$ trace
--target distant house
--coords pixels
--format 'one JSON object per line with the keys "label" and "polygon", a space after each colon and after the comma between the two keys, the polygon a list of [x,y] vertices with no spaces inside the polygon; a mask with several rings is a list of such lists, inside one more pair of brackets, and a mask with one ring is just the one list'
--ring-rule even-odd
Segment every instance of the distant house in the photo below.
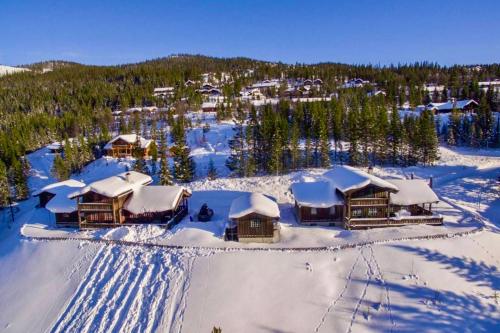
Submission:
{"label": "distant house", "polygon": [[48,185],[37,191],[33,195],[39,197],[39,205],[41,208],[45,208],[53,214],[54,213],[56,225],[62,227],[78,227],[78,213],[76,200],[68,198],[70,194],[85,186],[84,183],[71,179],[68,180]]}
{"label": "distant house", "polygon": [[382,96],[386,96],[386,95],[385,91],[381,90],[374,90],[367,93],[368,98],[369,97]]}
{"label": "distant house", "polygon": [[295,198],[295,213],[299,223],[309,225],[329,225],[342,226],[347,229],[356,228],[391,226],[420,223],[437,225],[443,222],[442,217],[432,214],[432,204],[439,200],[430,187],[424,182],[420,180],[385,180],[363,171],[349,166],[338,166],[323,174],[324,180],[310,183],[300,183],[292,184],[291,190]]}
{"label": "distant house", "polygon": [[104,149],[109,156],[120,158],[128,157],[132,156],[137,143],[139,144],[144,156],[149,156],[149,148],[152,141],[136,135],[137,134],[124,134],[118,136],[114,138],[105,145]]}
{"label": "distant house", "polygon": [[217,111],[217,107],[218,103],[216,102],[203,102],[201,108],[203,112],[215,112]]}
{"label": "distant house", "polygon": [[488,89],[492,88],[494,92],[499,93],[500,91],[500,80],[496,79],[497,80],[486,81],[482,81],[478,82],[478,84],[479,88],[485,92],[489,90]]}
{"label": "distant house", "polygon": [[154,89],[153,94],[156,97],[164,97],[162,98],[170,97],[174,96],[175,92],[175,88],[173,87],[160,87]]}
{"label": "distant house", "polygon": [[48,145],[47,144],[47,149],[51,152],[49,153],[57,154],[61,153],[63,150],[63,144],[62,146],[61,142],[54,142]]}
{"label": "distant house", "polygon": [[188,79],[188,80],[184,82],[186,83],[184,83],[186,87],[190,87],[196,84],[196,82],[192,80]]}
{"label": "distant house", "polygon": [[426,107],[427,110],[430,110],[437,114],[440,113],[450,113],[454,109],[463,112],[474,112],[476,107],[479,105],[476,101],[471,99],[465,100],[456,100],[452,99],[452,100],[442,103],[429,103]]}
{"label": "distant house", "polygon": [[78,216],[80,228],[87,228],[110,227],[133,224],[145,224],[150,223],[172,225],[178,222],[187,214],[188,208],[187,198],[191,196],[191,192],[184,187],[176,186],[147,186],[153,181],[150,176],[133,171],[129,171],[92,183],[73,193],[70,197],[78,199]]}
{"label": "distant house", "polygon": [[280,213],[278,205],[274,200],[260,193],[247,193],[233,200],[230,207],[229,216],[230,221],[226,233],[226,239],[231,240],[236,240],[242,242],[262,242],[269,243],[279,241],[279,226],[278,222],[280,218]]}
{"label": "distant house", "polygon": [[354,78],[343,83],[342,88],[359,88],[364,86],[370,83],[369,81],[358,78]]}

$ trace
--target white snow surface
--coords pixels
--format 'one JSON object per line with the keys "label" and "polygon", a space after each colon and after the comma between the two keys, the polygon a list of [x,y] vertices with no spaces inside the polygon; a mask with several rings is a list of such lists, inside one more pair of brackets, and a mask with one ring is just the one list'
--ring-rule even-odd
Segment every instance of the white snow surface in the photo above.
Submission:
{"label": "white snow surface", "polygon": [[73,193],[69,196],[74,197],[91,191],[108,197],[115,197],[133,190],[137,189],[141,186],[146,185],[152,182],[152,178],[148,175],[133,171],[128,171],[91,183],[80,190]]}
{"label": "white snow surface", "polygon": [[435,203],[439,202],[439,198],[430,187],[427,181],[420,179],[387,179],[387,181],[395,185],[399,190],[399,191],[390,195],[390,201],[392,204],[404,206],[413,205],[417,205],[427,203]]}
{"label": "white snow surface", "polygon": [[247,194],[243,194],[232,201],[229,211],[229,219],[235,219],[243,217],[253,213],[269,217],[276,218],[280,218],[280,211],[278,206],[276,202],[272,199],[265,195],[261,193],[251,193]]}
{"label": "white snow surface", "polygon": [[337,193],[330,183],[325,181],[318,181],[314,182],[299,182],[291,184],[291,191],[293,194],[295,201],[301,206],[320,208],[327,208],[336,205],[340,205],[344,203],[344,200]]}
{"label": "white snow surface", "polygon": [[140,214],[146,212],[162,212],[172,210],[176,208],[176,205],[184,191],[189,191],[185,188],[180,186],[142,186],[135,191],[134,191],[132,195],[124,204],[124,209],[134,214]]}
{"label": "white snow surface", "polygon": [[344,165],[342,166],[335,166],[324,174],[324,177],[331,181],[334,186],[342,192],[345,193],[352,190],[361,188],[371,184],[380,187],[391,189],[398,192],[398,188],[393,184],[385,180],[356,168]]}
{"label": "white snow surface", "polygon": [[[193,154],[202,171],[209,157],[213,157],[221,177],[211,182],[202,178],[188,185],[193,192],[190,202],[190,214],[194,214],[205,201],[215,212],[211,222],[191,222],[188,217],[170,231],[156,226],[126,227],[81,232],[70,229],[54,229],[47,210],[36,206],[38,200],[34,198],[18,203],[13,224],[6,209],[0,212],[0,331],[8,332],[209,332],[215,326],[229,332],[497,332],[500,320],[498,292],[500,288],[500,188],[496,179],[500,174],[500,150],[484,150],[440,148],[441,160],[433,167],[375,168],[374,174],[381,177],[407,178],[411,174],[422,179],[434,178],[434,190],[441,201],[435,209],[445,218],[445,225],[437,227],[425,226],[348,231],[333,227],[305,227],[297,224],[292,213],[293,197],[289,191],[292,183],[321,181],[324,170],[307,170],[286,175],[245,178],[227,178],[223,165],[232,125],[211,123],[206,142],[198,141],[202,132],[198,126],[187,134]],[[221,238],[232,200],[255,190],[276,197],[281,217],[281,241],[276,244],[240,244],[236,242],[224,242]],[[71,177],[87,183],[124,172],[134,161],[103,158],[88,165],[82,173]],[[29,184],[33,191],[55,181],[49,176],[53,157],[46,148],[27,155],[32,168]],[[114,240],[134,242],[134,246],[115,244]],[[188,246],[179,249],[159,247],[164,245]],[[459,237],[450,235],[463,231],[472,232]],[[205,148],[205,143],[213,145],[215,153]],[[426,239],[429,235],[443,235],[438,238]],[[323,246],[318,252],[308,248]],[[35,236],[49,237],[36,241]],[[336,249],[348,245],[353,248]]]}

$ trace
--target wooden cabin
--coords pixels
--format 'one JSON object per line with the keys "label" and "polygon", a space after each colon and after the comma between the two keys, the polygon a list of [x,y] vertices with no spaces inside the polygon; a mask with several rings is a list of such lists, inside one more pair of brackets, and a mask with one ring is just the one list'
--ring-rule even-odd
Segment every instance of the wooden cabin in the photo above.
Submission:
{"label": "wooden cabin", "polygon": [[218,103],[216,102],[203,102],[201,108],[203,112],[215,112],[217,111],[217,107]]}
{"label": "wooden cabin", "polygon": [[479,104],[474,100],[471,99],[467,100],[458,100],[452,99],[448,101],[441,103],[429,103],[425,108],[432,111],[435,114],[445,113],[449,113],[455,110],[466,113],[471,113],[475,111]]}
{"label": "wooden cabin", "polygon": [[95,228],[148,223],[173,225],[179,222],[188,212],[187,198],[192,194],[186,189],[178,186],[148,186],[152,181],[152,177],[134,171],[130,171],[95,182],[90,184],[74,195],[78,200],[78,216],[80,228]]}
{"label": "wooden cabin", "polygon": [[301,224],[308,225],[318,225],[343,226],[344,201],[341,195],[331,188],[330,182],[324,181],[319,181],[317,182],[312,182],[296,183],[292,184],[291,189],[295,199],[294,210],[297,219]]}
{"label": "wooden cabin", "polygon": [[63,227],[78,227],[78,212],[76,200],[70,198],[72,193],[79,190],[85,186],[84,183],[71,179],[65,181],[52,184],[46,186],[33,194],[39,198],[39,207],[45,208],[54,215],[56,226]]}
{"label": "wooden cabin", "polygon": [[429,186],[407,180],[385,180],[358,169],[347,166],[338,166],[325,173],[324,177],[327,182],[301,183],[293,184],[291,190],[295,197],[295,210],[297,219],[301,224],[314,225],[318,224],[342,226],[347,229],[411,224],[420,223],[437,225],[443,222],[443,218],[432,213],[432,204],[440,201]]}
{"label": "wooden cabin", "polygon": [[278,222],[280,217],[280,212],[277,203],[272,199],[260,193],[247,193],[237,198],[232,201],[229,213],[230,224],[226,229],[226,240],[234,240],[242,242],[259,242],[270,243],[279,241],[279,226]]}
{"label": "wooden cabin", "polygon": [[118,158],[122,158],[129,157],[133,156],[135,148],[139,144],[145,158],[149,155],[149,147],[152,141],[143,138],[134,134],[127,134],[125,135],[120,135],[114,138],[105,145],[104,149],[107,153],[107,155]]}

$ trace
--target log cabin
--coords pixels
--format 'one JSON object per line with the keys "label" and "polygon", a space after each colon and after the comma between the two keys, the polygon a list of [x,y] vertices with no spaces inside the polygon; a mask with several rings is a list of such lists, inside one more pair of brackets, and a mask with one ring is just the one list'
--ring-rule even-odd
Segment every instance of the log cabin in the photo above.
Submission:
{"label": "log cabin", "polygon": [[229,224],[226,230],[225,240],[235,240],[241,242],[259,242],[270,243],[279,241],[279,226],[280,212],[276,201],[260,193],[246,193],[232,201],[229,213]]}
{"label": "log cabin", "polygon": [[78,227],[78,213],[76,200],[71,199],[69,198],[70,194],[85,186],[84,183],[71,179],[68,180],[48,185],[33,194],[39,198],[39,207],[44,208],[54,215],[56,227]]}
{"label": "log cabin", "polygon": [[112,227],[136,224],[163,224],[170,227],[179,222],[188,212],[187,198],[191,195],[190,191],[182,187],[176,186],[147,186],[153,181],[150,176],[133,171],[129,171],[92,183],[71,195],[78,200],[78,216],[79,226],[83,229],[105,227]]}
{"label": "log cabin", "polygon": [[119,158],[131,157],[133,154],[137,144],[139,144],[145,158],[149,155],[149,148],[152,141],[139,136],[139,137],[135,134],[124,134],[118,136],[114,138],[105,145],[104,150],[106,151],[108,156]]}
{"label": "log cabin", "polygon": [[308,225],[320,225],[341,226],[347,229],[392,226],[421,223],[426,224],[439,225],[443,223],[442,217],[432,212],[432,205],[440,201],[432,190],[423,180],[385,180],[363,171],[349,166],[337,166],[323,175],[324,181],[292,184],[291,190],[295,198],[295,213],[298,223]]}
{"label": "log cabin", "polygon": [[440,103],[430,103],[426,105],[425,109],[430,110],[435,114],[446,113],[451,113],[454,109],[463,112],[473,113],[479,104],[474,100],[470,99],[466,100],[458,100],[452,99],[448,101]]}

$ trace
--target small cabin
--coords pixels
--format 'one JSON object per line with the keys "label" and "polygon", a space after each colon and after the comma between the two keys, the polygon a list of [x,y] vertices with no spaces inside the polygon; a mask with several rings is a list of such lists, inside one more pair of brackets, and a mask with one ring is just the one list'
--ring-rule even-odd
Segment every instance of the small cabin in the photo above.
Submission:
{"label": "small cabin", "polygon": [[217,110],[217,103],[215,102],[204,102],[201,107],[203,112],[216,112]]}
{"label": "small cabin", "polygon": [[[391,195],[390,200],[391,209],[390,212],[391,217],[396,219],[407,218],[405,219],[413,218],[418,219],[436,217],[440,217],[433,213],[433,205],[435,206],[439,202],[439,198],[430,187],[427,181],[420,179],[389,179],[388,181],[392,183],[398,187],[399,191]],[[437,219],[435,224],[442,224],[442,220]]]}
{"label": "small cabin", "polygon": [[442,217],[434,214],[432,210],[432,205],[439,201],[436,195],[428,185],[422,180],[386,180],[364,171],[348,166],[338,166],[326,172],[323,176],[324,181],[309,183],[297,183],[292,185],[291,190],[295,198],[295,214],[300,224],[312,225],[316,224],[342,226],[347,229],[360,228],[366,228],[412,224],[425,224],[438,225],[443,223]]}
{"label": "small cabin", "polygon": [[336,191],[332,190],[329,182],[325,181],[318,181],[316,182],[307,182],[295,183],[291,185],[291,191],[294,196],[294,210],[298,223],[306,225],[317,225],[342,226],[343,222],[344,205],[344,201],[341,195]]}
{"label": "small cabin", "polygon": [[39,198],[39,207],[44,208],[53,214],[54,214],[56,226],[63,227],[78,227],[78,212],[76,200],[70,198],[72,193],[79,190],[85,186],[84,183],[71,179],[68,180],[48,185],[33,194]]}
{"label": "small cabin", "polygon": [[129,171],[92,183],[72,195],[78,199],[78,216],[80,228],[88,228],[111,227],[136,224],[164,224],[169,227],[179,222],[188,212],[188,199],[192,193],[186,188],[178,186],[147,186],[153,182],[150,176],[134,171]]}
{"label": "small cabin", "polygon": [[260,193],[246,193],[232,201],[229,213],[229,224],[226,230],[226,240],[234,240],[242,242],[259,242],[270,243],[279,241],[279,225],[280,213],[279,208],[275,200]]}
{"label": "small cabin", "polygon": [[149,155],[149,148],[152,141],[136,135],[137,134],[127,134],[125,135],[120,135],[114,138],[105,145],[104,149],[107,153],[107,155],[118,158],[122,158],[129,157],[133,156],[137,144],[142,151],[145,158]]}

